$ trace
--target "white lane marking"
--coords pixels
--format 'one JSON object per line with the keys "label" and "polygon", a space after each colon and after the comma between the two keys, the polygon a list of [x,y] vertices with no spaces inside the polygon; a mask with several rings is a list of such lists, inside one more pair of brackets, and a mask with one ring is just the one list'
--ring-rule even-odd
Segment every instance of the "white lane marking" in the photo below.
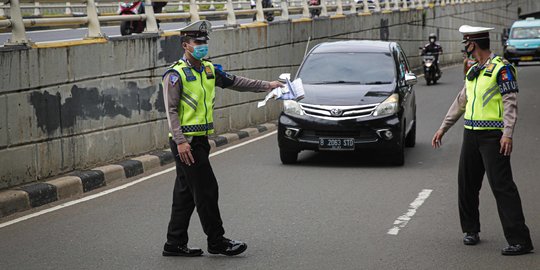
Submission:
{"label": "white lane marking", "polygon": [[[172,167],[153,174],[120,186],[95,194],[79,199],[61,204],[51,208],[45,209],[41,211],[24,216],[10,221],[0,224],[0,228],[1,228],[36,217],[42,215],[59,210],[63,208],[78,204],[87,201],[124,189],[155,177],[175,170],[175,167]],[[238,144],[215,152],[210,154],[210,157],[216,156],[223,153],[257,141],[273,135],[277,133],[277,130],[251,140],[243,142]]]}
{"label": "white lane marking", "polygon": [[409,205],[409,210],[401,216],[397,218],[394,222],[394,227],[389,230],[388,230],[387,234],[393,235],[397,235],[399,233],[400,229],[406,226],[407,224],[415,214],[417,210],[424,202],[430,195],[432,191],[431,189],[423,189],[418,195],[416,199]]}

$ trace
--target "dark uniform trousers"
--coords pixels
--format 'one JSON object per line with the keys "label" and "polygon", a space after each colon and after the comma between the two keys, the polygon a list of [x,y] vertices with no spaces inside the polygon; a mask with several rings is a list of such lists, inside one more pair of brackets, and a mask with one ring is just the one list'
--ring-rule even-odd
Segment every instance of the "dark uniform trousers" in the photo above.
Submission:
{"label": "dark uniform trousers", "polygon": [[474,130],[465,129],[459,167],[458,185],[459,207],[460,219],[463,232],[480,232],[479,209],[479,193],[485,173],[487,173],[487,177],[496,201],[499,215],[502,224],[505,237],[509,244],[532,245],[529,230],[525,223],[520,197],[512,176],[510,161],[510,157],[500,153],[500,140],[503,132],[499,130]]}
{"label": "dark uniform trousers", "polygon": [[175,158],[177,175],[174,187],[171,218],[168,226],[167,241],[174,244],[183,245],[188,243],[188,228],[191,216],[196,207],[203,229],[207,237],[208,243],[215,243],[223,237],[224,231],[218,205],[218,184],[210,164],[209,158],[210,147],[207,136],[195,136],[190,144],[195,163],[189,166],[181,162],[179,157],[176,143],[170,138],[170,146]]}

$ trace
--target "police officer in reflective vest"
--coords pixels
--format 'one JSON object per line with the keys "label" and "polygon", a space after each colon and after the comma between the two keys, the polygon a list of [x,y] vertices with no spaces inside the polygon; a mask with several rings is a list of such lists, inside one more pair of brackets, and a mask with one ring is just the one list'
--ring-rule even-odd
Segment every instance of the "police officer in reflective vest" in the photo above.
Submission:
{"label": "police officer in reflective vest", "polygon": [[466,74],[465,85],[451,106],[440,128],[435,134],[432,140],[432,144],[434,148],[440,147],[442,138],[446,131],[463,115],[465,128],[459,165],[458,186],[460,220],[462,229],[465,234],[463,241],[465,245],[475,245],[480,241],[479,234],[480,230],[479,211],[479,193],[485,172],[495,197],[499,214],[508,246],[502,249],[502,255],[519,255],[531,252],[533,247],[528,228],[525,223],[520,197],[512,176],[510,160],[510,155],[512,151],[512,136],[517,117],[517,108],[516,95],[518,91],[517,76],[515,68],[506,60],[490,52],[489,31],[494,28],[476,27],[464,25],[458,30],[463,34],[466,53],[473,55],[477,62]]}
{"label": "police officer in reflective vest", "polygon": [[258,92],[268,91],[283,85],[276,81],[270,82],[250,79],[229,74],[223,71],[209,61],[204,59],[208,51],[207,39],[211,26],[209,21],[204,20],[192,23],[180,30],[182,39],[181,44],[185,52],[182,59],[172,65],[165,73],[162,81],[167,118],[170,132],[170,146],[175,158],[177,174],[173,194],[173,200],[171,217],[168,228],[167,241],[164,246],[163,256],[200,256],[204,252],[200,249],[194,248],[188,248],[188,227],[192,213],[196,207],[204,232],[207,236],[208,252],[212,254],[221,254],[231,256],[240,254],[247,249],[247,245],[239,241],[230,240],[224,237],[224,231],[218,205],[218,185],[209,161],[210,147],[207,136],[214,133],[213,111],[215,102],[215,86],[241,91]]}

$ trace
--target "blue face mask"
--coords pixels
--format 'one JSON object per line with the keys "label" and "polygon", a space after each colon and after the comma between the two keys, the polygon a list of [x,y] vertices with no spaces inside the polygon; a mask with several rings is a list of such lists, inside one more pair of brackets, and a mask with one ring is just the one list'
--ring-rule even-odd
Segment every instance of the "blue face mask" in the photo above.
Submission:
{"label": "blue face mask", "polygon": [[200,60],[208,54],[208,46],[209,45],[205,44],[194,46],[187,44],[192,47],[193,47],[193,52],[190,52],[190,53],[195,59]]}

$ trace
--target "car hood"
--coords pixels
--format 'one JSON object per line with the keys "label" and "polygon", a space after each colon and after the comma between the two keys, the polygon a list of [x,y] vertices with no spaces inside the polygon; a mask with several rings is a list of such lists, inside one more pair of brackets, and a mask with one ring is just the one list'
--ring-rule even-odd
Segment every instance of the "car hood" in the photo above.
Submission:
{"label": "car hood", "polygon": [[513,46],[519,49],[534,49],[540,47],[540,39],[518,39],[520,40],[514,39],[510,39],[512,40],[508,40],[508,45]]}
{"label": "car hood", "polygon": [[376,85],[344,84],[326,84],[322,85],[310,84],[303,84],[305,92],[304,98],[299,102],[308,104],[319,105],[348,106],[362,105],[380,103],[390,96],[394,91],[395,87],[395,83],[390,84]]}

